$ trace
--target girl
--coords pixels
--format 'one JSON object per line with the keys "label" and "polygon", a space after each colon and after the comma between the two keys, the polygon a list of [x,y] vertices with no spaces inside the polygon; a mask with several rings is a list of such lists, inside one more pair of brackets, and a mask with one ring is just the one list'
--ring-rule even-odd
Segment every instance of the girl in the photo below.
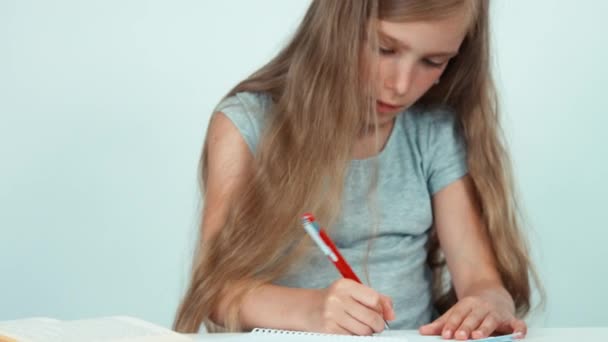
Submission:
{"label": "girl", "polygon": [[[529,311],[531,262],[519,226],[507,154],[501,139],[489,57],[488,0],[314,0],[292,40],[273,60],[231,90],[212,115],[201,159],[201,180],[205,198],[201,231],[191,281],[177,314],[174,328],[181,332],[197,332],[202,322],[211,330],[239,331],[259,327],[364,335],[382,331],[388,319],[393,329],[419,328],[420,333],[458,339],[481,338],[496,332],[526,332],[526,324],[517,317]],[[356,272],[365,275],[365,285],[341,278],[333,266],[309,240],[298,219],[309,210],[327,230]]]}

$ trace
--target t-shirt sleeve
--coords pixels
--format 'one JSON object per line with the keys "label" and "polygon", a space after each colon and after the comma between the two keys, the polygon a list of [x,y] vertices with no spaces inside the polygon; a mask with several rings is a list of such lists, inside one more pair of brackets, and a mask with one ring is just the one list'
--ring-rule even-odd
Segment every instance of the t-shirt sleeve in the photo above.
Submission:
{"label": "t-shirt sleeve", "polygon": [[241,134],[254,155],[259,140],[262,129],[265,107],[265,102],[261,95],[250,93],[236,93],[238,94],[223,99],[216,107],[214,111],[223,113],[234,124]]}
{"label": "t-shirt sleeve", "polygon": [[448,185],[461,178],[467,174],[468,170],[464,140],[456,128],[454,114],[446,110],[439,110],[421,115],[428,115],[426,122],[426,132],[423,145],[425,160],[426,167],[425,167],[428,191],[433,195]]}

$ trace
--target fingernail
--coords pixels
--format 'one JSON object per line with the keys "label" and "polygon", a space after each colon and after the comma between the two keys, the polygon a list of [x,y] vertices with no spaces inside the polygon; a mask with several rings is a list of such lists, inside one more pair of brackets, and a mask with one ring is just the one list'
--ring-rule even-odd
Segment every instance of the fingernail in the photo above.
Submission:
{"label": "fingernail", "polygon": [[466,332],[462,330],[458,330],[460,331],[457,331],[456,335],[459,337],[464,338],[468,337],[467,336]]}
{"label": "fingernail", "polygon": [[445,330],[442,335],[443,337],[447,339],[451,338],[452,333],[451,330],[447,329],[449,330]]}

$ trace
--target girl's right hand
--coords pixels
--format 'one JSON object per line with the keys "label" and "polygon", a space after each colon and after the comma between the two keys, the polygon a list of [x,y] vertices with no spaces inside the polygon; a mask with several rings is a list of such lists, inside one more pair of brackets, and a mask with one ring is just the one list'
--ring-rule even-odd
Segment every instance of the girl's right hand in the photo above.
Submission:
{"label": "girl's right hand", "polygon": [[308,321],[310,331],[339,334],[369,335],[383,331],[385,326],[384,320],[394,320],[395,316],[391,299],[366,286],[352,280],[343,278],[335,281],[328,288],[319,290],[311,303],[310,315]]}

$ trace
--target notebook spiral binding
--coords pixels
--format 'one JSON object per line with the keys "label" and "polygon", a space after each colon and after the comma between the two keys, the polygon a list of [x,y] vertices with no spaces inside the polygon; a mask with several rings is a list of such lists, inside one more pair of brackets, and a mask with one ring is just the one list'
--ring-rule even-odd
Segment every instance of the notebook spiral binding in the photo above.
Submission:
{"label": "notebook spiral binding", "polygon": [[252,334],[262,334],[279,335],[302,336],[323,336],[336,338],[340,339],[341,338],[346,338],[350,339],[355,338],[364,338],[362,339],[373,337],[379,337],[377,336],[362,336],[342,335],[322,333],[307,332],[301,331],[286,330],[276,329],[260,328],[256,328],[252,330]]}

